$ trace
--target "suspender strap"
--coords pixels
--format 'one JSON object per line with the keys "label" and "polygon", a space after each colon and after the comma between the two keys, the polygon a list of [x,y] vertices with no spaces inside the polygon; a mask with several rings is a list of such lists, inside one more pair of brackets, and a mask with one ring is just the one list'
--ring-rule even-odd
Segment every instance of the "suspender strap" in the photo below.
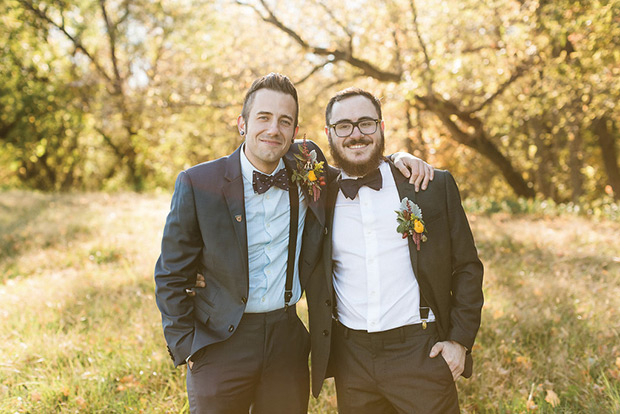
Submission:
{"label": "suspender strap", "polygon": [[422,291],[420,287],[419,290],[419,295],[420,301],[419,305],[420,317],[422,321],[422,325],[423,329],[426,329],[430,310],[430,308],[427,302],[422,293]]}
{"label": "suspender strap", "polygon": [[290,215],[289,238],[287,268],[287,275],[285,285],[285,291],[284,295],[285,305],[285,309],[288,308],[292,295],[293,278],[294,274],[296,253],[296,247],[298,230],[299,204],[299,196],[297,186],[291,182],[289,186]]}

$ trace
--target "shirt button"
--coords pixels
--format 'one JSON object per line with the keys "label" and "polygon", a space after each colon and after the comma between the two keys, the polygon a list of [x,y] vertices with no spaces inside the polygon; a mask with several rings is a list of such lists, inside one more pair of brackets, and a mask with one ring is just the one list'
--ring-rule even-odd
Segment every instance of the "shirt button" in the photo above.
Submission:
{"label": "shirt button", "polygon": [[234,326],[232,325],[230,325],[228,329],[228,331],[232,333],[234,330]]}
{"label": "shirt button", "polygon": [[325,305],[327,306],[331,306],[331,302],[329,299],[325,301]]}
{"label": "shirt button", "polygon": [[267,194],[265,198],[268,199],[271,197],[268,195]]}
{"label": "shirt button", "polygon": [[266,227],[269,228],[270,227],[270,223],[266,223]]}
{"label": "shirt button", "polygon": [[265,303],[263,302],[265,302],[265,298],[263,297],[261,300],[261,302]]}
{"label": "shirt button", "polygon": [[329,336],[329,331],[327,330],[323,330],[322,335],[326,337]]}

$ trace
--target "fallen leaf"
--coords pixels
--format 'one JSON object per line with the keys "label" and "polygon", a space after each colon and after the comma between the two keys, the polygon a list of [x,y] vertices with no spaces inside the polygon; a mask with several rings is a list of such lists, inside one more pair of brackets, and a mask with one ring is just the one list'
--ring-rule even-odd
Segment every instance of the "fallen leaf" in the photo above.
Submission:
{"label": "fallen leaf", "polygon": [[63,387],[62,392],[62,393],[64,397],[68,397],[70,393],[70,391],[69,387],[65,387],[67,386]]}
{"label": "fallen leaf", "polygon": [[538,409],[538,407],[534,402],[533,400],[529,399],[528,398],[526,405],[527,410],[530,411],[534,411]]}
{"label": "fallen leaf", "polygon": [[80,396],[79,395],[76,399],[76,404],[81,408],[85,408],[86,406],[86,401]]}
{"label": "fallen leaf", "polygon": [[620,357],[617,357],[615,361],[616,366],[620,369]]}
{"label": "fallen leaf", "polygon": [[36,391],[33,391],[30,395],[31,400],[35,402],[37,402],[41,401],[42,397],[40,393]]}
{"label": "fallen leaf", "polygon": [[547,393],[547,394],[545,398],[545,401],[549,403],[552,407],[556,407],[560,402],[560,400],[558,396],[553,390],[549,389],[548,388]]}

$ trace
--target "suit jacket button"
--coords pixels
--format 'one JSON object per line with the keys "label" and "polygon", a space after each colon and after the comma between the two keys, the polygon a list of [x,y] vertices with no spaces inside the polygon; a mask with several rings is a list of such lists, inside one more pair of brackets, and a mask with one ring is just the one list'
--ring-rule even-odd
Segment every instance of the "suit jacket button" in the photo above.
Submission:
{"label": "suit jacket button", "polygon": [[329,336],[329,331],[327,330],[323,330],[322,335],[326,337]]}
{"label": "suit jacket button", "polygon": [[247,302],[247,298],[246,297],[242,297],[241,300],[243,303],[244,304],[248,303]]}
{"label": "suit jacket button", "polygon": [[329,307],[330,305],[331,307],[331,302],[329,299],[325,301],[325,305]]}
{"label": "suit jacket button", "polygon": [[228,331],[232,333],[234,330],[234,326],[232,325],[230,325],[228,329]]}

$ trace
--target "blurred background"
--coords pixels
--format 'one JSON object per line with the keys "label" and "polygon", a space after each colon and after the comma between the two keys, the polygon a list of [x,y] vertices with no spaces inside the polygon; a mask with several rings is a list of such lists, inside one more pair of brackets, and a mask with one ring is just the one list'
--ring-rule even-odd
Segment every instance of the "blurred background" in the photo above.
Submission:
{"label": "blurred background", "polygon": [[[188,413],[184,368],[174,369],[166,351],[159,312],[155,306],[153,272],[176,174],[184,168],[231,153],[242,141],[235,126],[245,92],[255,78],[274,71],[288,75],[297,86],[300,98],[300,134],[328,148],[323,132],[325,104],[335,92],[350,86],[363,87],[383,99],[387,154],[402,149],[455,174],[485,271],[483,320],[474,350],[474,377],[457,382],[462,413],[620,413],[620,138],[620,0],[1,0],[0,5],[0,334],[0,413]],[[329,381],[318,400],[311,397],[309,413],[337,413],[334,385]],[[303,299],[297,308],[305,321],[307,316]]]}
{"label": "blurred background", "polygon": [[618,198],[620,179],[618,139],[620,135],[620,2],[616,0],[393,0],[344,2],[325,0],[64,0],[60,1],[4,0],[0,6],[0,182],[3,188],[26,188],[44,190],[135,190],[170,189],[178,170],[232,152],[241,142],[235,124],[245,91],[255,78],[272,71],[287,74],[299,88],[301,108],[301,135],[325,145],[323,113],[326,102],[334,92],[355,84],[382,97],[387,128],[387,151],[407,150],[439,167],[454,171],[465,195],[501,197],[545,198],[558,203]]}

